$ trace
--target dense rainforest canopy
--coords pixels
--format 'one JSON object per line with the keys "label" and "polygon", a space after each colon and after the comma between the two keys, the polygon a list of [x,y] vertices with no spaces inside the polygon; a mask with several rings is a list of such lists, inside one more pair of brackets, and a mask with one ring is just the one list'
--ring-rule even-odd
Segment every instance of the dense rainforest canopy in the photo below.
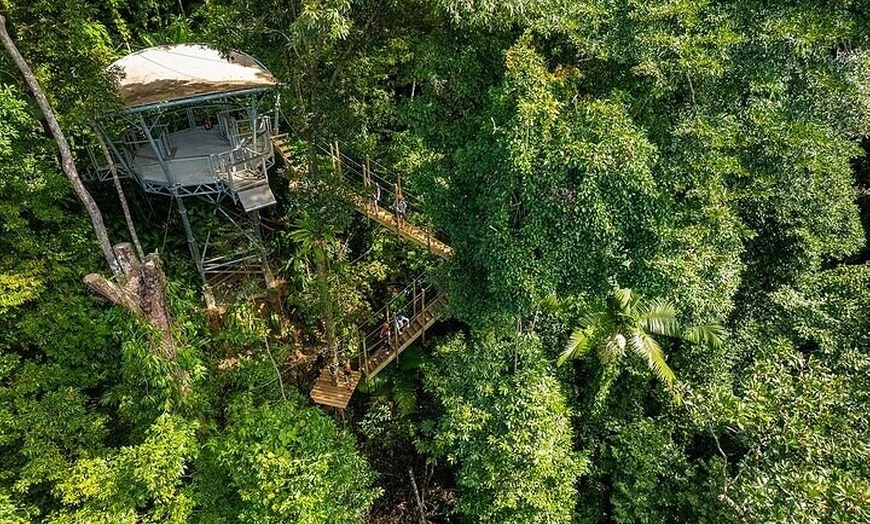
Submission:
{"label": "dense rainforest canopy", "polygon": [[[88,273],[111,274],[87,215],[64,175],[48,124],[9,53],[0,53],[0,523],[10,523],[629,523],[870,523],[870,163],[870,7],[861,0],[230,0],[0,0],[0,16],[51,101],[83,173],[88,170],[94,120],[121,107],[105,67],[131,51],[167,43],[199,42],[256,56],[281,82],[280,108],[299,160],[277,168],[270,182],[280,204],[264,215],[271,264],[283,291],[263,298],[254,290],[236,294],[219,316],[203,310],[202,287],[170,201],[142,193],[130,180],[121,180],[144,251],[159,254],[166,274],[173,352],[143,318],[111,303],[82,283]],[[306,396],[330,351],[354,352],[360,323],[423,271],[449,298],[449,316],[355,394],[347,411],[318,407]],[[326,140],[399,174],[413,195],[412,212],[442,232],[456,254],[444,263],[356,214],[335,190],[336,180],[314,144]],[[88,184],[114,242],[129,241],[129,231],[112,183]],[[208,225],[212,212],[191,202],[191,222]],[[299,192],[286,189],[299,178],[308,182]]]}

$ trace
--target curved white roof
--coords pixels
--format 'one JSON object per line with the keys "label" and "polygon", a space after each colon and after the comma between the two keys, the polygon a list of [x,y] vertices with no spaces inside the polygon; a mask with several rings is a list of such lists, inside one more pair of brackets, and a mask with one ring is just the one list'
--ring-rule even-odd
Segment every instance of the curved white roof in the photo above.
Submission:
{"label": "curved white roof", "polygon": [[207,46],[195,44],[179,44],[154,47],[135,52],[114,62],[107,70],[120,75],[119,92],[127,108],[135,108],[202,95],[230,92],[274,86],[277,82],[271,73],[249,55],[233,50],[226,58],[218,51]]}

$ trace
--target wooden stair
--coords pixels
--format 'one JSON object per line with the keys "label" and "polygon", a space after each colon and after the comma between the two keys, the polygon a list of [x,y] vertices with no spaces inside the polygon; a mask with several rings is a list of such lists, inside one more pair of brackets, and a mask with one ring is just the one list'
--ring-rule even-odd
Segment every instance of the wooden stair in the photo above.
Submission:
{"label": "wooden stair", "polygon": [[[403,219],[399,219],[395,213],[372,202],[358,195],[354,195],[351,200],[355,208],[361,213],[394,232],[400,237],[410,241],[425,249],[431,253],[448,260],[454,253],[453,249],[442,241],[438,240],[435,236]],[[290,161],[289,138],[287,134],[277,135],[272,138],[273,146],[286,165]],[[293,184],[299,185],[298,181]]]}
{"label": "wooden stair", "polygon": [[372,352],[367,356],[362,370],[368,378],[372,378],[394,360],[408,347],[425,333],[438,319],[438,310],[447,304],[446,295],[441,294],[426,307],[411,319],[409,324],[403,331],[401,335],[394,334],[389,341],[383,340],[376,346],[372,348]]}
{"label": "wooden stair", "polygon": [[291,143],[288,134],[280,134],[272,136],[272,142],[275,150],[286,164],[289,165],[290,161],[290,147]]}

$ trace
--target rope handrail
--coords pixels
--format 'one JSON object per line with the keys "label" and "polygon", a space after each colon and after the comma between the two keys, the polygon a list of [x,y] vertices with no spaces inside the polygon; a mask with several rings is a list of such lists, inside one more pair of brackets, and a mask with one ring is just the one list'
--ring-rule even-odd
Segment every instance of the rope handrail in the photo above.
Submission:
{"label": "rope handrail", "polygon": [[[371,190],[364,187],[366,175],[361,172],[363,165],[356,160],[339,151],[339,157],[341,162],[342,174],[346,180],[358,182],[351,185],[357,195],[366,199],[372,199]],[[413,208],[420,209],[424,208],[424,201],[419,197],[406,191],[403,187],[401,191],[403,200]],[[383,188],[395,188],[396,183],[386,179],[370,170],[368,177]],[[423,228],[425,233],[443,242],[447,236],[443,230],[434,228],[429,223],[429,227]],[[314,143],[318,150],[327,154],[333,155],[334,151],[327,148],[321,143]],[[412,224],[415,220],[410,220],[404,219]],[[346,176],[352,173],[352,177]],[[384,208],[394,207],[391,205]]]}
{"label": "rope handrail", "polygon": [[[361,341],[363,356],[367,363],[370,355],[375,355],[384,348],[389,353],[399,341],[400,335],[395,317],[388,315],[389,303],[373,315],[365,323],[360,325],[360,332],[368,326],[369,332],[363,332]],[[430,307],[441,298],[441,293],[437,291],[433,284],[429,284],[418,289],[411,299],[412,310],[407,312],[401,311],[407,319],[406,330],[412,327],[415,321],[431,313]],[[389,324],[389,332],[385,334],[382,327],[385,322]],[[375,327],[371,329],[373,323]],[[394,326],[397,330],[393,331]]]}
{"label": "rope handrail", "polygon": [[[398,174],[393,172],[388,168],[375,160],[367,159],[368,164],[373,164],[382,172],[386,173],[393,181],[368,169],[369,177],[385,189],[394,188],[401,178]],[[362,171],[364,167],[362,163],[343,152],[339,149],[338,154],[343,162],[343,166],[349,166],[348,171],[355,175],[358,179],[364,181],[365,177]],[[423,208],[424,202],[419,196],[408,192],[402,186],[402,196],[405,201],[419,209]],[[315,147],[323,153],[330,154],[334,153],[329,148],[330,141],[321,135],[315,142]],[[283,111],[276,107],[275,112],[288,129],[290,128],[290,123]],[[336,143],[341,146],[346,145],[338,141],[332,141],[332,143]],[[443,231],[436,231],[443,236]],[[372,195],[364,194],[363,196],[369,197]]]}
{"label": "rope handrail", "polygon": [[[339,150],[339,156],[342,161],[342,168],[353,175],[356,180],[364,182],[365,176],[362,171],[364,169],[364,165]],[[394,188],[397,182],[391,181],[370,170],[369,176],[373,181],[385,189]],[[403,199],[407,202],[417,207],[422,207],[423,201],[420,197],[409,193],[403,187],[402,192]],[[321,143],[316,143],[316,147],[322,152],[330,154],[330,150]]]}
{"label": "rope handrail", "polygon": [[[412,299],[412,303],[417,303],[422,305],[416,313],[412,310],[411,314],[408,318],[412,320],[421,313],[423,309],[430,305],[439,294],[434,285],[430,284],[420,290]],[[384,322],[387,318],[386,314],[388,306],[384,306],[364,323],[360,326],[368,326],[376,324],[376,327],[366,333],[366,339],[370,338],[378,333]],[[422,301],[416,299],[423,299],[427,293],[431,296]],[[394,311],[391,309],[391,316]],[[404,313],[404,311],[399,311],[399,313]]]}
{"label": "rope handrail", "polygon": [[417,287],[422,288],[421,284],[425,284],[426,288],[432,284],[426,284],[425,278],[427,273],[420,273],[413,281],[400,291],[383,306],[362,323],[359,325],[366,325],[376,318],[379,317],[383,318],[383,314],[386,310],[386,308],[392,305],[403,296],[407,295],[408,291],[412,291]]}

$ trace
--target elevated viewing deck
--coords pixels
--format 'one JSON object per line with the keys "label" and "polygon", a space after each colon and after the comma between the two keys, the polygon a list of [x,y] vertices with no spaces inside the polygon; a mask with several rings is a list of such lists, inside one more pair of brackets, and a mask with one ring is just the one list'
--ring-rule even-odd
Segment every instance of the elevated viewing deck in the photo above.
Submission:
{"label": "elevated viewing deck", "polygon": [[128,155],[127,168],[147,192],[183,196],[228,194],[248,212],[274,204],[275,199],[268,185],[267,171],[274,163],[270,120],[266,117],[260,117],[256,135],[250,132],[250,123],[234,121],[221,115],[218,125],[208,129],[204,126],[191,127],[169,132],[165,125],[155,124],[151,129],[151,140],[142,132],[128,134],[125,145]]}
{"label": "elevated viewing deck", "polygon": [[[216,169],[212,156],[234,149],[232,145],[217,128],[206,130],[202,126],[166,134],[163,143],[168,144],[166,161],[176,184],[183,186],[192,186],[212,184],[217,181]],[[133,154],[130,166],[146,184],[171,185],[151,145],[146,142],[139,145]]]}

